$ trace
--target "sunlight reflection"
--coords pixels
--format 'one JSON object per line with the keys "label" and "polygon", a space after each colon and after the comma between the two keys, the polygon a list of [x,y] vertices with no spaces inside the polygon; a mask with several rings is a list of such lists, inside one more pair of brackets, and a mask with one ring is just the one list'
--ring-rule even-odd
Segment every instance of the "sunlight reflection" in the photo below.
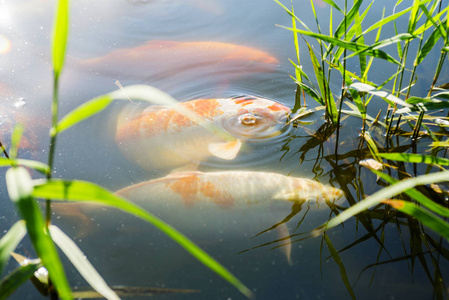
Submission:
{"label": "sunlight reflection", "polygon": [[[9,39],[3,35],[0,34],[0,55],[2,54],[6,54],[10,52],[11,50],[11,43]],[[1,20],[1,15],[0,18]]]}

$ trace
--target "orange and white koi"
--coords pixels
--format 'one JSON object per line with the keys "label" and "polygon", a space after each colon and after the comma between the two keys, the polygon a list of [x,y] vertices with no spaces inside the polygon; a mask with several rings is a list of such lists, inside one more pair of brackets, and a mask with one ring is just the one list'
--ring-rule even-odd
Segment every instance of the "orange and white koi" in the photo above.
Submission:
{"label": "orange and white koi", "polygon": [[249,74],[273,71],[279,65],[279,61],[267,52],[254,48],[235,44],[210,41],[188,42],[164,41],[148,41],[146,44],[132,48],[119,49],[103,56],[81,61],[80,66],[93,72],[116,77],[118,76],[122,79],[127,78],[147,79],[154,76],[158,79],[168,78],[172,81],[173,76],[182,75],[186,78],[198,77],[203,78],[218,74],[226,74],[230,78],[240,77],[245,74]]}
{"label": "orange and white koi", "polygon": [[116,192],[120,196],[127,198],[161,217],[165,221],[174,226],[188,236],[196,235],[200,231],[205,231],[202,236],[214,237],[223,236],[224,231],[228,234],[246,236],[250,238],[269,230],[276,229],[278,239],[283,239],[285,245],[280,249],[286,257],[289,264],[291,264],[291,247],[290,234],[286,225],[291,209],[290,205],[284,205],[293,202],[301,203],[306,201],[319,203],[325,200],[334,200],[339,198],[344,194],[341,190],[309,179],[290,177],[275,173],[246,171],[202,172],[195,171],[175,173],[159,179],[152,180],[127,187]]}
{"label": "orange and white koi", "polygon": [[251,208],[251,206],[259,205],[272,200],[295,201],[319,201],[335,199],[343,195],[341,190],[330,186],[324,185],[316,181],[304,178],[291,177],[269,172],[239,171],[207,172],[192,171],[169,174],[165,177],[144,182],[124,188],[115,193],[129,199],[138,204],[154,211],[155,206],[174,207],[198,208],[202,209],[207,206],[232,210],[236,209]]}
{"label": "orange and white koi", "polygon": [[[199,99],[177,104],[170,107],[151,106],[144,110],[136,112],[126,109],[119,115],[115,139],[121,150],[129,160],[135,162],[144,168],[170,168],[183,166],[190,163],[202,161],[210,156],[214,156],[224,159],[230,160],[235,158],[241,147],[241,142],[250,139],[263,139],[278,135],[282,126],[282,119],[291,111],[288,107],[267,99],[256,97],[238,97],[236,98],[214,99]],[[139,106],[132,106],[131,110],[139,110]]]}
{"label": "orange and white koi", "polygon": [[[283,238],[285,245],[282,250],[290,263],[291,246],[289,242],[289,233],[285,223],[289,220],[288,216],[292,213],[292,204],[296,203],[301,204],[306,201],[313,203],[323,204],[324,200],[332,201],[341,198],[344,193],[339,189],[309,179],[285,176],[280,174],[268,172],[243,171],[202,172],[196,171],[172,173],[165,177],[144,182],[126,187],[116,192],[116,194],[128,199],[157,216],[189,237],[195,239],[217,241],[222,238],[231,239],[243,239],[247,242],[256,235],[276,228],[279,238]],[[112,220],[121,219],[110,214],[115,210],[105,210],[99,206],[85,203],[52,203],[55,210],[60,215],[71,216],[83,221],[77,224],[83,224],[78,236],[86,236],[91,233],[99,226],[103,228]],[[99,223],[94,227],[91,218]],[[125,222],[125,227],[130,228],[129,223]]]}

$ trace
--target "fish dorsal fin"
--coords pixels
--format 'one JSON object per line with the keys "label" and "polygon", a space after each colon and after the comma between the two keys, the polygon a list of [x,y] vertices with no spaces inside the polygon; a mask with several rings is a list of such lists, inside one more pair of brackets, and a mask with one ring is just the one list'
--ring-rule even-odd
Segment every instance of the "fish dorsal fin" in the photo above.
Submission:
{"label": "fish dorsal fin", "polygon": [[237,139],[232,141],[224,143],[212,143],[208,145],[208,149],[211,154],[217,157],[227,160],[233,160],[237,155],[240,150],[241,146],[241,141]]}

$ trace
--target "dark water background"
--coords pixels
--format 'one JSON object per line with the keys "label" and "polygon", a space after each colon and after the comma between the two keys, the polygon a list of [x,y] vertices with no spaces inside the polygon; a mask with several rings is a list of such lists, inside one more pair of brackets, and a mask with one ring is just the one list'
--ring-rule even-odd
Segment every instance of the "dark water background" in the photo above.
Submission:
{"label": "dark water background", "polygon": [[[294,107],[296,86],[289,76],[295,72],[289,60],[296,58],[292,33],[275,25],[291,26],[291,18],[278,4],[267,0],[230,1],[216,0],[165,1],[83,0],[70,3],[72,10],[67,65],[62,77],[60,113],[61,117],[82,103],[99,95],[117,89],[112,80],[117,79],[124,85],[146,83],[162,89],[181,101],[199,98],[214,98],[248,94],[263,96]],[[238,291],[199,263],[173,242],[150,226],[112,212],[107,222],[96,224],[100,229],[95,235],[75,238],[78,245],[109,284],[120,285],[199,289],[202,293],[188,295],[154,296],[165,299],[244,299]],[[292,238],[292,266],[288,264],[282,252],[270,246],[239,252],[277,239],[273,232],[250,240],[248,236],[207,236],[197,233],[191,237],[256,293],[257,299],[350,299],[338,266],[330,256],[328,248],[321,237],[300,240],[302,235]],[[20,151],[21,157],[47,161],[48,140],[44,128],[49,122],[52,76],[51,72],[50,45],[54,1],[35,0],[27,1],[0,0],[0,44],[10,40],[11,48],[0,53],[0,93],[2,104],[1,115],[11,119],[26,112],[34,116],[27,119],[41,137],[37,147]],[[308,119],[317,121],[309,126],[294,128],[281,138],[249,146],[249,150],[230,163],[211,159],[199,168],[203,171],[241,169],[268,171],[315,179],[339,187],[344,182],[346,197],[358,200],[362,194],[371,194],[380,189],[373,174],[355,164],[364,157],[353,153],[358,146],[361,121],[355,118],[346,119],[341,130],[339,153],[343,154],[338,166],[334,166],[335,135],[328,140],[310,136],[317,131],[322,135],[324,123],[320,112]],[[204,78],[193,72],[175,79],[141,78],[94,73],[76,68],[77,61],[107,54],[113,50],[138,46],[150,40],[191,41],[214,41],[243,45],[266,51],[279,60],[279,66],[272,72],[239,76],[229,73]],[[370,238],[340,253],[350,283],[358,299],[432,299],[434,287],[422,263],[415,259],[405,259],[364,269],[373,263],[408,256],[410,235],[406,227],[390,223],[385,225],[382,233],[384,251],[377,240]],[[111,137],[114,125],[114,117],[122,105],[115,104],[104,112],[58,136],[54,177],[89,180],[114,190],[145,180],[166,175],[163,171],[147,172],[132,164],[122,157]],[[328,208],[304,208],[289,224],[290,233],[296,234],[309,231],[326,221],[332,213]],[[365,229],[355,218],[327,233],[336,249],[343,249],[367,233]],[[2,181],[0,188],[0,229],[5,232],[18,218],[8,198],[5,185]],[[437,55],[430,55],[418,72],[421,81],[412,89],[416,96],[424,96],[431,82]],[[316,27],[309,1],[294,1],[295,12],[311,29]],[[384,5],[387,16],[393,12],[391,1],[376,1],[364,24],[365,28],[379,19]],[[370,80],[379,83],[394,72],[396,67],[376,60]],[[327,33],[330,7],[317,0],[315,4],[322,28]],[[448,274],[448,262],[442,258],[438,258],[435,269],[429,256],[424,256],[432,276],[438,268],[444,280]],[[13,295],[11,299],[36,299],[40,297],[29,282]],[[302,67],[312,79],[312,69],[305,44],[300,40]],[[71,286],[86,286],[80,275],[65,261]],[[73,236],[77,236],[78,221],[63,222],[55,216],[55,222]],[[385,105],[379,98],[370,103],[369,114],[375,116]],[[33,257],[30,244],[26,239],[16,251]],[[330,86],[339,94],[341,82],[336,74]],[[393,28],[389,26],[382,30],[382,37],[393,36]],[[358,61],[348,60],[348,69],[356,71]],[[406,28],[407,17],[398,20],[398,29]],[[448,73],[443,73],[440,83],[449,82]],[[424,140],[418,147],[418,152],[428,149]],[[11,261],[7,271],[14,269],[17,265]],[[316,106],[312,99],[306,99],[310,107]],[[25,106],[16,107],[17,101],[25,101]],[[404,151],[410,143],[404,138]],[[299,229],[293,230],[305,215]],[[349,206],[345,198],[341,206]]]}

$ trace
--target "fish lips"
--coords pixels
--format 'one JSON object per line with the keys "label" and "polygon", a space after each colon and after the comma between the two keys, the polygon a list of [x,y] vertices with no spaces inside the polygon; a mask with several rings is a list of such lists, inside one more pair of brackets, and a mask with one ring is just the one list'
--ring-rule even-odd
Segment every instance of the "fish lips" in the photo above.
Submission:
{"label": "fish lips", "polygon": [[228,116],[221,122],[224,129],[235,137],[241,139],[268,139],[279,135],[282,133],[282,129],[285,128],[287,117],[280,113],[278,114],[274,114],[270,112],[250,111],[245,113]]}

